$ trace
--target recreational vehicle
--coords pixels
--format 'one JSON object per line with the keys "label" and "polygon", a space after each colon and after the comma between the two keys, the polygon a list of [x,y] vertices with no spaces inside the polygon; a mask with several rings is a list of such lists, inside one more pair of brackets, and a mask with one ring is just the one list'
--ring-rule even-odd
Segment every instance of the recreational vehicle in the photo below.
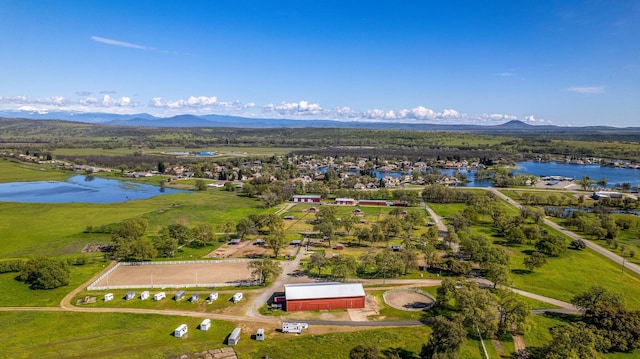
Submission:
{"label": "recreational vehicle", "polygon": [[186,324],[182,324],[174,330],[174,337],[181,338],[187,333],[188,329],[187,325]]}

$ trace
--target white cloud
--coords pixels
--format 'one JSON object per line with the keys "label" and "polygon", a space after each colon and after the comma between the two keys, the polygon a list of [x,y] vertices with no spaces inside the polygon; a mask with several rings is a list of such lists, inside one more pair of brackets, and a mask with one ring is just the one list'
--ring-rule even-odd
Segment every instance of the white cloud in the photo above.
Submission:
{"label": "white cloud", "polygon": [[602,86],[597,86],[585,87],[573,86],[575,87],[571,87],[567,88],[567,91],[579,93],[584,94],[599,94],[604,93],[606,87]]}
{"label": "white cloud", "polygon": [[[518,119],[515,115],[495,113],[469,115],[450,108],[438,111],[422,106],[410,108],[357,110],[347,106],[331,108],[323,108],[320,104],[304,100],[296,102],[282,102],[278,104],[257,105],[252,102],[246,103],[221,101],[215,96],[191,96],[183,99],[165,100],[160,97],[155,97],[148,101],[146,111],[157,116],[164,116],[168,117],[181,114],[203,115],[208,114],[231,115],[258,118],[286,118],[302,120],[311,119],[346,121],[410,123],[423,124],[498,124]],[[7,97],[0,96],[0,109],[32,111],[65,111],[92,112],[132,113],[140,105],[127,96],[115,97],[109,93],[102,96],[88,96],[73,100],[60,96],[54,96],[42,99],[31,100],[23,96]],[[533,116],[527,116],[519,119],[531,123],[550,123],[549,121],[537,119]]]}
{"label": "white cloud", "polygon": [[511,72],[503,72],[495,74],[500,77],[509,77],[513,76],[513,73]]}
{"label": "white cloud", "polygon": [[106,44],[111,45],[129,48],[145,50],[155,50],[154,48],[122,41],[111,39],[95,36],[91,36],[91,39],[97,42]]}

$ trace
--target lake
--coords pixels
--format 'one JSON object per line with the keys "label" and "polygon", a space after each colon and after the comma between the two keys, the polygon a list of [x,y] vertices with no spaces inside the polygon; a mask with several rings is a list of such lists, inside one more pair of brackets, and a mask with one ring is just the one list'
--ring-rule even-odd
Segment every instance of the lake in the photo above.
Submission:
{"label": "lake", "polygon": [[131,200],[145,199],[165,194],[184,193],[189,191],[164,188],[157,186],[117,180],[81,175],[76,175],[63,182],[57,181],[17,182],[0,184],[0,201],[11,202],[56,203],[116,203]]}
{"label": "lake", "polygon": [[517,162],[518,170],[515,172],[532,174],[538,176],[560,176],[571,177],[578,180],[587,175],[591,180],[599,181],[602,177],[607,179],[607,187],[619,186],[623,183],[628,183],[632,186],[640,186],[640,170],[629,168],[601,167],[600,165],[582,165],[564,164],[553,162]]}

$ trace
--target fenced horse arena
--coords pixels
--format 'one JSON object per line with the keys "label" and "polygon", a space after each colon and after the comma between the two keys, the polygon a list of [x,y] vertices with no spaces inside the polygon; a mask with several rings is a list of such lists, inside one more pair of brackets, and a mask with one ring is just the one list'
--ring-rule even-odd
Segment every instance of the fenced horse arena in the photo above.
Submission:
{"label": "fenced horse arena", "polygon": [[249,266],[251,260],[240,259],[236,260],[196,261],[154,262],[121,262],[102,275],[86,289],[91,290],[145,288],[171,288],[204,287],[238,286],[255,284],[255,280],[252,276]]}

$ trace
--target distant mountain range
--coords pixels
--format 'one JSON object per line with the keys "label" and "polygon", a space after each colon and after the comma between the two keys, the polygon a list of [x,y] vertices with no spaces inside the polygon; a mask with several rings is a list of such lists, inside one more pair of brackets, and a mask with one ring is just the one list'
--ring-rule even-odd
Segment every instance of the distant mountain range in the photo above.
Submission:
{"label": "distant mountain range", "polygon": [[621,128],[604,126],[567,127],[548,125],[532,125],[516,120],[497,125],[478,125],[462,124],[458,125],[442,124],[350,121],[253,118],[210,114],[197,116],[193,115],[180,115],[166,118],[158,117],[144,113],[127,115],[106,113],[52,112],[44,114],[34,112],[12,111],[0,111],[0,117],[11,118],[22,118],[38,120],[60,120],[107,125],[146,127],[220,127],[243,128],[357,128],[380,129],[445,131],[455,131],[494,134],[492,133],[516,133],[520,134],[529,133],[558,133],[566,132],[597,133],[601,132],[640,135],[640,127]]}

